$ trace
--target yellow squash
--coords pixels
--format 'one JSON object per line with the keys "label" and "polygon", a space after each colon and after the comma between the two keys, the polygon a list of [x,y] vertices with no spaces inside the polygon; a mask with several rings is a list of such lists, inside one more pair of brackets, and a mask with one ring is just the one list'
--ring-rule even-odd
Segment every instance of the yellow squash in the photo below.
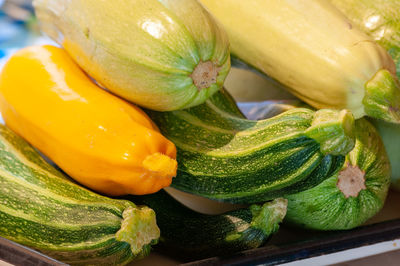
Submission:
{"label": "yellow squash", "polygon": [[110,195],[137,194],[146,194],[155,192],[169,185],[176,173],[176,147],[159,133],[158,129],[146,114],[138,108],[99,88],[74,62],[63,49],[51,46],[32,46],[19,51],[6,63],[0,75],[0,110],[6,123],[11,129],[24,138],[48,157],[73,178],[82,184],[97,191]]}
{"label": "yellow squash", "polygon": [[388,53],[368,36],[351,24],[349,20],[326,0],[253,0],[249,1],[237,0],[200,0],[208,9],[224,26],[230,39],[232,54],[241,60],[282,83],[295,95],[316,108],[350,109],[356,118],[366,115],[392,122],[400,122],[400,87],[397,79],[395,65]]}

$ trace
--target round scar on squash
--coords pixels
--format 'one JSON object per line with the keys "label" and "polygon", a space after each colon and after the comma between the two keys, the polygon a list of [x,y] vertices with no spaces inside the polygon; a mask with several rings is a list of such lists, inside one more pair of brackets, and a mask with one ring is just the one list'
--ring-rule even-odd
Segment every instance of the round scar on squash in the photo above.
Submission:
{"label": "round scar on squash", "polygon": [[353,197],[357,197],[360,192],[361,191],[365,189],[366,189],[365,182],[365,171],[363,171],[357,166],[355,166],[348,164],[345,169],[341,170],[339,174],[337,185],[338,189],[344,194],[345,198]]}

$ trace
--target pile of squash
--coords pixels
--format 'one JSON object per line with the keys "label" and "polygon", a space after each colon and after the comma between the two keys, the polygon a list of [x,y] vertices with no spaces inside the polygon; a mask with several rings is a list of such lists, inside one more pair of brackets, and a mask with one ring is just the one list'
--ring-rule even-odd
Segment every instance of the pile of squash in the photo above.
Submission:
{"label": "pile of squash", "polygon": [[[347,230],[361,225],[383,208],[392,178],[393,188],[400,188],[400,81],[400,3],[396,1],[293,0],[289,1],[191,0],[69,0],[33,0],[42,31],[59,44],[27,47],[15,53],[0,72],[0,111],[7,126],[0,126],[0,236],[31,247],[64,262],[75,265],[122,265],[147,255],[155,244],[192,259],[232,253],[261,246],[278,230],[281,222],[314,230]],[[247,120],[223,85],[232,63],[238,67],[254,70],[274,86],[286,89],[302,100],[292,104],[272,104],[259,120]],[[168,187],[219,202],[234,204],[231,211],[213,215],[199,213],[184,206],[164,191]]]}

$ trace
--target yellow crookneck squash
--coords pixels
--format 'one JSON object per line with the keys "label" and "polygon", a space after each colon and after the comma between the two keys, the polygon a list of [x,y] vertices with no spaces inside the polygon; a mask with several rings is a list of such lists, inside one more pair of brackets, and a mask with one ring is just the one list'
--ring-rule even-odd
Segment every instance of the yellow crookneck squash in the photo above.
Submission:
{"label": "yellow crookneck squash", "polygon": [[153,193],[169,185],[176,174],[176,149],[173,143],[160,134],[157,127],[145,113],[137,107],[99,88],[75,63],[62,48],[51,46],[33,46],[21,50],[14,54],[5,65],[0,75],[0,110],[8,127],[24,138],[53,161],[63,170],[78,182],[94,190],[108,195],[143,194]]}

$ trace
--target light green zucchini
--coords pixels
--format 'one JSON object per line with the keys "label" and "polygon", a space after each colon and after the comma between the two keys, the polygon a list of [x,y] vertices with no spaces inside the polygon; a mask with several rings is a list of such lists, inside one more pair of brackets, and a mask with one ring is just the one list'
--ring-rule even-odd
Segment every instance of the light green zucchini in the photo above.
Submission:
{"label": "light green zucchini", "polygon": [[279,225],[282,221],[286,213],[287,204],[287,200],[280,198],[273,201],[262,204],[254,204],[248,207],[226,212],[222,214],[214,215],[201,214],[190,209],[177,201],[163,190],[154,194],[141,196],[136,198],[135,202],[149,206],[156,212],[157,218],[157,223],[161,230],[160,244],[164,250],[168,250],[168,254],[173,254],[181,257],[190,258],[191,260],[213,256],[227,255],[244,250],[256,248],[265,244],[272,234],[278,231]]}
{"label": "light green zucchini", "polygon": [[186,108],[203,103],[206,99],[221,88],[230,68],[229,40],[224,30],[217,24],[212,16],[195,0],[86,0],[34,0],[33,4],[42,30],[54,40],[64,47],[71,56],[86,72],[98,82],[114,93],[137,104],[153,110],[165,111]]}
{"label": "light green zucchini", "polygon": [[187,192],[215,200],[236,203],[247,203],[260,202],[305,190],[316,185],[340,169],[344,161],[344,156],[354,147],[354,119],[350,112],[346,111],[321,110],[316,112],[304,108],[292,109],[282,114],[266,120],[256,121],[245,119],[230,96],[224,90],[210,98],[205,104],[184,110],[169,112],[160,112],[148,111],[148,113],[159,127],[164,136],[170,139],[177,147],[178,172],[172,183],[172,187]]}
{"label": "light green zucchini", "polygon": [[4,126],[0,124],[0,236],[35,249],[63,262],[74,265],[123,265],[137,258],[141,258],[149,253],[151,245],[156,243],[160,233],[156,223],[154,210],[144,206],[140,207],[126,200],[116,200],[101,196],[81,187],[74,183],[48,163],[26,142]]}
{"label": "light green zucchini", "polygon": [[356,120],[356,144],[354,148],[346,157],[346,162],[340,172],[335,174],[315,187],[299,193],[287,196],[288,202],[288,209],[285,221],[290,224],[310,229],[325,230],[337,230],[350,229],[360,225],[373,216],[383,207],[387,194],[390,183],[390,164],[385,149],[378,133],[370,122],[364,119]]}

